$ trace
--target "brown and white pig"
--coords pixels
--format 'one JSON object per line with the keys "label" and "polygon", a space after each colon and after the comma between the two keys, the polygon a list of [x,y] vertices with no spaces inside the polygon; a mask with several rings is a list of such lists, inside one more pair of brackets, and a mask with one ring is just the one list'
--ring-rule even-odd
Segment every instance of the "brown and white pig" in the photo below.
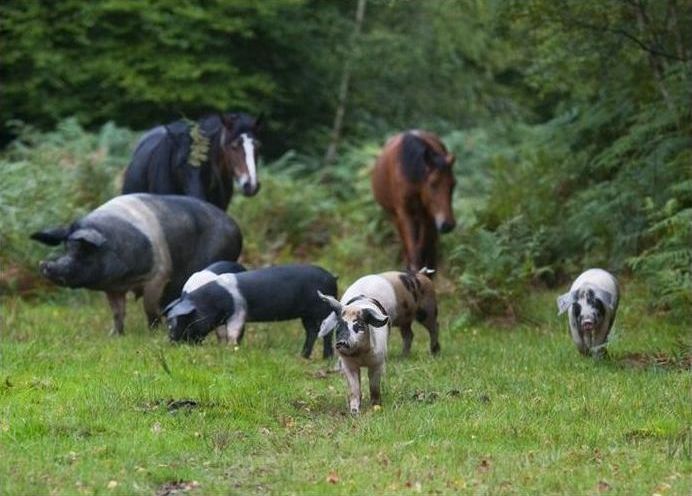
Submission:
{"label": "brown and white pig", "polygon": [[66,253],[58,258],[41,261],[40,273],[58,285],[74,288],[85,288],[105,292],[113,314],[114,324],[113,333],[122,334],[124,327],[126,293],[130,291],[143,296],[143,304],[150,326],[158,321],[161,308],[179,296],[183,286],[191,275],[218,260],[236,261],[242,248],[242,236],[236,223],[217,207],[194,198],[174,195],[132,194],[115,197],[69,226],[49,229],[32,234],[31,238],[48,245],[65,244]]}
{"label": "brown and white pig", "polygon": [[[440,350],[437,316],[437,303],[434,285],[430,277],[435,271],[425,268],[416,273],[392,271],[362,277],[349,287],[342,297],[341,302],[345,303],[361,294],[369,294],[373,288],[378,288],[379,300],[383,305],[392,325],[400,328],[403,341],[403,355],[409,355],[413,338],[412,325],[414,321],[418,321],[427,329],[430,339],[430,353],[437,354]],[[336,315],[332,314],[322,323],[321,332],[325,333],[336,326]]]}
{"label": "brown and white pig", "polygon": [[437,307],[434,288],[428,276],[430,271],[423,269],[419,273],[391,272],[364,276],[353,283],[345,292],[340,302],[331,296],[319,295],[332,306],[333,312],[322,323],[319,336],[324,337],[334,329],[336,333],[336,348],[349,388],[349,407],[352,414],[359,413],[361,402],[360,370],[363,366],[368,369],[371,402],[375,405],[381,404],[381,379],[384,374],[390,325],[399,325],[404,341],[404,354],[409,353],[413,336],[411,326],[414,319],[422,323],[430,332],[431,352],[439,352],[437,320]]}

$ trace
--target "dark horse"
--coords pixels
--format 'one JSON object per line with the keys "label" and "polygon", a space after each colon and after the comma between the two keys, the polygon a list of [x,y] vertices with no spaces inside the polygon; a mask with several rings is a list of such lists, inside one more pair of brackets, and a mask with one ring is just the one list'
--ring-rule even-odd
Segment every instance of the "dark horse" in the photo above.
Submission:
{"label": "dark horse", "polygon": [[445,234],[455,227],[455,220],[452,208],[452,195],[455,182],[452,167],[455,160],[454,155],[449,153],[439,137],[432,133],[416,130],[411,130],[394,136],[388,140],[376,162],[372,177],[372,185],[375,199],[393,219],[403,244],[405,260],[408,270],[417,271],[425,267],[435,270],[437,262],[438,231]]}
{"label": "dark horse", "polygon": [[226,211],[233,193],[233,181],[234,177],[245,196],[253,196],[258,192],[260,185],[257,178],[257,149],[259,144],[256,138],[260,120],[243,113],[227,113],[207,116],[196,122],[181,120],[151,129],[140,139],[124,177],[123,194],[142,192],[161,194],[178,194],[192,196],[208,202]]}

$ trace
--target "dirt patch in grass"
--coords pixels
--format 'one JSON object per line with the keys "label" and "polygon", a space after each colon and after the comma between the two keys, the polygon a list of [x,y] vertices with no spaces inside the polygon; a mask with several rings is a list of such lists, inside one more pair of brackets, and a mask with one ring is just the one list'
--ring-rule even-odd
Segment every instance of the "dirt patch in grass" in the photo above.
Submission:
{"label": "dirt patch in grass", "polygon": [[617,362],[624,367],[637,369],[656,368],[660,368],[670,370],[684,370],[688,371],[692,370],[692,354],[689,350],[679,353],[671,353],[661,352],[647,353],[635,352],[629,353],[617,359]]}
{"label": "dirt patch in grass", "polygon": [[[437,391],[415,390],[411,397],[412,401],[431,404],[441,400],[450,399],[457,399],[465,395],[467,396],[472,393],[466,393],[458,389],[452,389],[445,391]],[[490,403],[491,400],[488,394],[475,395],[477,400],[482,403]]]}
{"label": "dirt patch in grass", "polygon": [[[166,400],[159,400],[147,401],[139,404],[134,408],[139,411],[146,412],[156,411],[161,408],[165,408],[170,413],[174,413],[179,410],[185,411],[200,407],[200,405],[197,401],[189,399],[183,399],[179,400],[171,399]],[[205,405],[209,407],[213,405]]]}
{"label": "dirt patch in grass", "polygon": [[200,487],[200,484],[196,481],[174,481],[163,484],[159,487],[156,492],[156,496],[171,496],[181,494]]}

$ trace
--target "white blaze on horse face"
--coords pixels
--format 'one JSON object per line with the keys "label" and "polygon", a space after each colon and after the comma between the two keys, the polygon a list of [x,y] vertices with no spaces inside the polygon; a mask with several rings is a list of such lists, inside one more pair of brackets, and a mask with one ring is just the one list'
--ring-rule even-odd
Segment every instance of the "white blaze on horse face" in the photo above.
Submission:
{"label": "white blaze on horse face", "polygon": [[257,179],[255,157],[255,152],[254,148],[253,139],[245,133],[241,134],[241,135],[246,164],[248,169],[250,184],[253,190],[257,187]]}
{"label": "white blaze on horse face", "polygon": [[434,215],[436,227],[439,231],[441,229],[446,219],[445,215],[442,213],[438,213]]}

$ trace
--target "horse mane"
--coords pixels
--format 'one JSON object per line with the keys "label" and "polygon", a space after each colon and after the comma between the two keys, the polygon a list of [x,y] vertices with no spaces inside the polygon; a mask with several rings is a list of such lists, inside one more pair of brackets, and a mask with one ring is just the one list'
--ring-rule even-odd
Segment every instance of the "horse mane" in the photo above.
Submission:
{"label": "horse mane", "polygon": [[432,165],[439,168],[445,164],[446,149],[442,143],[436,137],[430,133],[418,130],[405,132],[401,141],[400,154],[400,162],[405,176],[412,182],[421,182],[425,177],[427,172],[428,160],[432,160]]}

